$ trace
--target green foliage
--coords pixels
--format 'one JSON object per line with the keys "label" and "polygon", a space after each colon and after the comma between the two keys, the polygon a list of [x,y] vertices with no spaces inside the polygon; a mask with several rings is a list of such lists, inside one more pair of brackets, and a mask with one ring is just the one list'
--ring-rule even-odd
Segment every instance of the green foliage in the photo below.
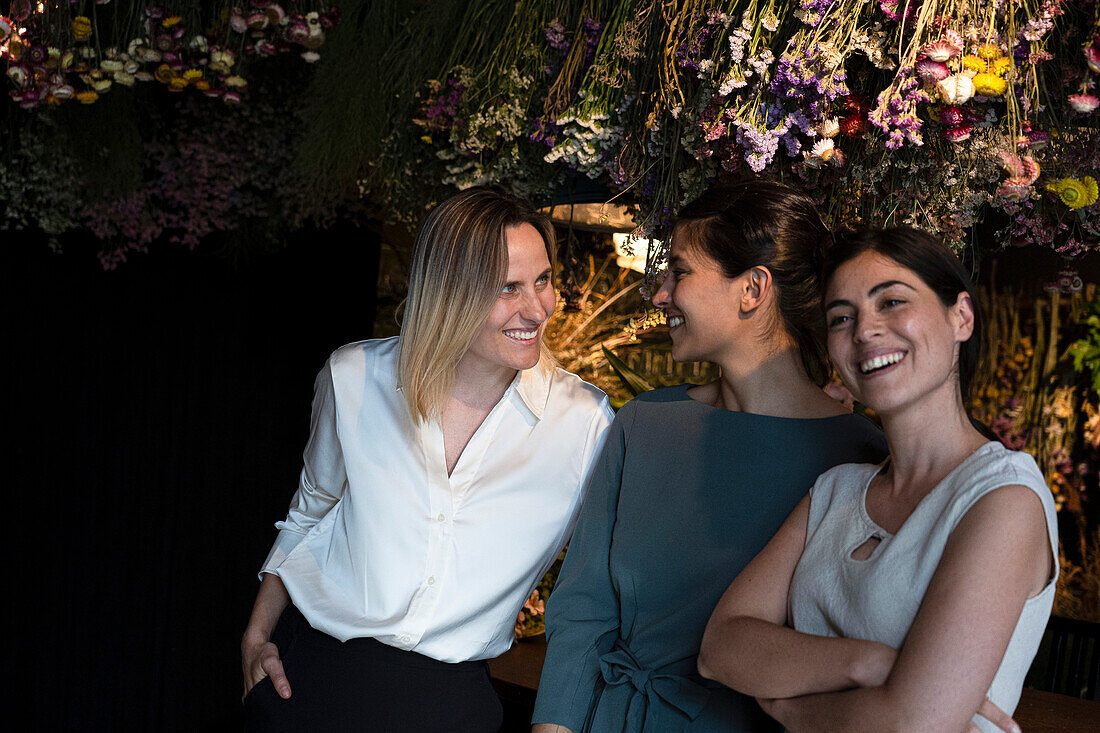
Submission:
{"label": "green foliage", "polygon": [[1078,373],[1087,372],[1091,375],[1090,384],[1092,389],[1095,393],[1100,394],[1100,298],[1092,301],[1085,316],[1081,321],[1088,329],[1086,336],[1073,343],[1068,350],[1068,355],[1073,359],[1073,367]]}
{"label": "green foliage", "polygon": [[602,352],[613,370],[634,397],[644,392],[650,391],[655,388],[642,376],[630,368],[606,346],[601,346]]}

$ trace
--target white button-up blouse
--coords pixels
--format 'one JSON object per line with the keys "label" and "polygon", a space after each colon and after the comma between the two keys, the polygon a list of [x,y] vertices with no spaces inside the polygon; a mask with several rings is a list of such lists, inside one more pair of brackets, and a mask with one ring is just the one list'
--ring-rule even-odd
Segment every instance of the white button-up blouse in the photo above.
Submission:
{"label": "white button-up blouse", "polygon": [[279,575],[295,604],[313,627],[341,640],[363,636],[447,662],[492,658],[509,649],[515,619],[527,596],[565,544],[578,516],[586,474],[601,446],[613,416],[605,393],[560,368],[546,374],[538,367],[520,372],[468,443],[451,475],[447,474],[442,431],[438,421],[415,423],[397,384],[398,338],[353,343],[335,351],[316,379],[310,438],[304,453],[304,467],[286,519],[276,524],[280,533],[261,570]]}

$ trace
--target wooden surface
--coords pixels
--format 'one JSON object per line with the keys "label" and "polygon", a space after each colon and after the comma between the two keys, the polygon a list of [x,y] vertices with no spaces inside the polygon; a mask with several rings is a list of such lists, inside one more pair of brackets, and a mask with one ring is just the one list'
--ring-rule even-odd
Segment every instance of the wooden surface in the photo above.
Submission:
{"label": "wooden surface", "polygon": [[[1100,733],[1100,703],[1032,689],[1024,689],[1014,717],[1025,733]],[[541,670],[546,651],[545,637],[541,636],[519,641],[505,654],[489,662],[492,675],[497,680],[533,691],[537,689]]]}

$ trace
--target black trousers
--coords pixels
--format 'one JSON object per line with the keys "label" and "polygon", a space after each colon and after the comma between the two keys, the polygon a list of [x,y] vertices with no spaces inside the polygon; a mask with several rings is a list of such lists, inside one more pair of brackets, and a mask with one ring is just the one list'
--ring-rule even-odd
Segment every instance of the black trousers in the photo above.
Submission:
{"label": "black trousers", "polygon": [[343,732],[417,733],[422,732],[495,733],[502,723],[502,707],[491,685],[487,662],[444,663],[413,652],[396,649],[370,638],[358,638],[343,642],[314,629],[292,604],[283,613],[271,638],[278,648],[293,695],[286,701],[279,697],[268,677],[255,685],[244,700],[246,733]]}

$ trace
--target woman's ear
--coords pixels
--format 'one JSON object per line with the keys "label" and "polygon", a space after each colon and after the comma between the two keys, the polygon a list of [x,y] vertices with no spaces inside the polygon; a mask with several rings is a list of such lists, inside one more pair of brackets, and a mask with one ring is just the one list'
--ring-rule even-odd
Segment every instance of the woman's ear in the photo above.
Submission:
{"label": "woman's ear", "polygon": [[952,317],[955,328],[955,338],[958,343],[967,341],[973,335],[975,315],[974,306],[970,295],[965,292],[960,292],[957,297],[956,303],[951,309]]}
{"label": "woman's ear", "polygon": [[766,266],[754,266],[745,273],[744,289],[742,295],[740,309],[743,314],[748,314],[760,307],[769,296],[774,284],[772,275]]}

